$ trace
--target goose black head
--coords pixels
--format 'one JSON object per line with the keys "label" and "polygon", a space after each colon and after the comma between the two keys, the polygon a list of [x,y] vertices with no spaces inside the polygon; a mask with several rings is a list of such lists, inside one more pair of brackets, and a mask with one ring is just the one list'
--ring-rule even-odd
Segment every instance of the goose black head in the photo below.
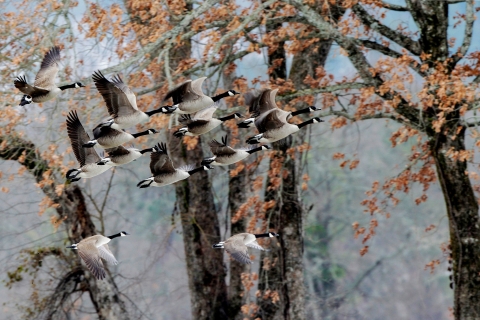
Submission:
{"label": "goose black head", "polygon": [[264,150],[272,149],[273,148],[267,145],[263,145],[261,146],[263,151]]}
{"label": "goose black head", "polygon": [[111,159],[109,158],[104,158],[102,159],[95,164],[99,165],[105,165],[111,162]]}
{"label": "goose black head", "polygon": [[280,235],[278,233],[270,232],[269,233],[269,237],[277,237]]}
{"label": "goose black head", "polygon": [[325,121],[319,118],[320,117],[316,117],[312,119],[313,123],[318,123],[323,122]]}
{"label": "goose black head", "polygon": [[173,134],[175,137],[180,138],[184,136],[188,132],[188,128],[184,127],[179,129],[175,132]]}
{"label": "goose black head", "polygon": [[130,234],[125,231],[121,231],[120,234],[122,236],[126,236]]}
{"label": "goose black head", "polygon": [[78,82],[75,83],[75,88],[85,87],[82,83]]}
{"label": "goose black head", "polygon": [[148,133],[151,134],[155,134],[160,132],[154,129],[148,129]]}
{"label": "goose black head", "polygon": [[234,91],[236,90],[228,90],[228,94],[229,96],[233,96],[241,93]]}
{"label": "goose black head", "polygon": [[309,106],[309,109],[312,113],[314,111],[321,110],[321,108],[317,108],[316,106]]}
{"label": "goose black head", "polygon": [[235,118],[239,119],[240,118],[244,118],[242,117],[244,116],[239,113],[234,113]]}

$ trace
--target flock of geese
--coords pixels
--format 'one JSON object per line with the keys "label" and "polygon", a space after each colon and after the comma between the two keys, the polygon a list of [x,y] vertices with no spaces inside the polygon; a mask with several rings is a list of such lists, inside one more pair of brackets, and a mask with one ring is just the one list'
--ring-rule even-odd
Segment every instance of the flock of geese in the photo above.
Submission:
{"label": "flock of geese", "polygon": [[[186,81],[169,91],[163,99],[162,104],[171,98],[173,103],[151,111],[144,112],[138,109],[135,95],[117,74],[109,81],[99,70],[92,74],[94,84],[104,99],[110,118],[93,128],[93,140],[83,126],[75,109],[69,112],[66,120],[67,130],[73,151],[80,167],[71,169],[66,174],[67,180],[74,182],[84,178],[91,178],[97,176],[113,167],[127,164],[149,152],[151,177],[141,181],[136,185],[141,188],[165,186],[187,178],[198,172],[211,169],[215,166],[224,166],[233,164],[258,151],[270,149],[267,145],[245,148],[233,148],[227,145],[227,136],[222,137],[221,142],[213,139],[209,144],[213,156],[203,159],[199,167],[190,166],[175,168],[164,143],[158,143],[153,147],[142,150],[121,146],[141,136],[160,133],[156,130],[151,128],[138,133],[129,133],[124,130],[146,121],[155,114],[180,114],[179,122],[184,126],[173,133],[175,137],[198,136],[207,133],[228,120],[242,118],[242,114],[234,113],[226,117],[214,118],[213,116],[218,107],[218,100],[240,94],[233,89],[212,97],[205,95],[202,90],[202,85],[206,77]],[[282,139],[310,124],[322,122],[321,118],[315,117],[299,124],[292,124],[287,121],[294,116],[319,110],[314,106],[293,112],[282,111],[274,102],[278,89],[264,89],[249,92],[244,95],[251,117],[239,123],[237,127],[244,128],[256,127],[260,133],[247,139],[247,144],[272,143]],[[19,76],[14,81],[14,86],[24,93],[20,105],[45,102],[54,98],[66,89],[85,87],[80,82],[58,87],[54,83],[59,69],[60,51],[59,47],[53,47],[45,55],[35,79],[33,86],[28,84],[25,76]],[[106,275],[101,258],[112,264],[118,263],[107,244],[114,238],[129,235],[125,231],[109,236],[97,235],[86,238],[66,248],[76,249],[88,268],[97,279],[103,279]],[[212,248],[223,248],[235,259],[241,263],[248,264],[252,263],[246,247],[264,250],[257,242],[256,238],[280,236],[276,233],[269,232],[262,234],[239,233],[224,241],[214,244]],[[94,148],[94,145],[106,150],[107,156],[101,158]]]}

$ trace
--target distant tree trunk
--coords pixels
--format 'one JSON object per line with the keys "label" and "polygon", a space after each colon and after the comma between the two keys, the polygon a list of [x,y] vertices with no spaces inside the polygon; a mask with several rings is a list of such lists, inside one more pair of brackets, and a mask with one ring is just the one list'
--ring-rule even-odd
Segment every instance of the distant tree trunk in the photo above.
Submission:
{"label": "distant tree trunk", "polygon": [[480,249],[478,243],[480,243],[480,234],[478,212],[478,203],[468,176],[466,162],[450,158],[447,153],[452,147],[454,151],[465,151],[465,128],[455,135],[456,126],[447,134],[439,134],[432,140],[431,145],[439,179],[446,203],[450,229],[450,241],[453,263],[453,278],[455,294],[454,313],[456,319],[480,319],[480,296],[479,292],[480,284]]}
{"label": "distant tree trunk", "polygon": [[[275,159],[280,160],[283,165],[280,174],[284,177],[279,190],[267,190],[271,184],[267,180],[267,189],[265,196],[265,201],[274,200],[276,203],[274,207],[266,212],[266,217],[269,221],[269,228],[280,233],[279,245],[272,243],[272,250],[268,252],[262,252],[261,259],[260,279],[258,287],[261,293],[258,302],[260,307],[258,315],[262,320],[271,319],[305,319],[304,306],[303,259],[303,213],[298,193],[298,188],[295,159],[287,155],[286,151],[292,144],[293,137],[287,137],[285,143],[275,145],[275,155],[271,162],[275,164]],[[275,303],[271,293],[276,291],[279,296],[279,301]]]}
{"label": "distant tree trunk", "polygon": [[[123,319],[127,320],[131,318],[127,311],[125,304],[120,297],[120,293],[111,275],[107,271],[107,278],[98,281],[81,263],[77,254],[77,264],[73,264],[71,269],[66,271],[58,282],[55,290],[46,303],[43,310],[35,310],[45,319],[52,319],[61,318],[65,315],[59,313],[63,308],[70,307],[64,305],[70,295],[83,284],[83,290],[88,292],[100,320]],[[95,226],[87,209],[84,197],[80,188],[76,185],[67,186],[59,196],[55,192],[55,184],[42,186],[42,190],[54,203],[59,205],[56,210],[60,219],[65,218],[63,225],[67,232],[71,243],[77,243],[85,237],[97,234]],[[20,161],[33,176],[38,183],[43,180],[43,176],[49,169],[48,164],[37,152],[34,144],[19,137],[11,136],[7,137],[0,137],[0,143],[5,142],[5,146],[0,151],[0,158],[7,160]],[[56,253],[50,250],[50,254],[61,255]],[[75,255],[72,250],[71,255]],[[81,280],[83,275],[85,280]]]}
{"label": "distant tree trunk", "polygon": [[[241,307],[245,302],[245,296],[241,278],[241,274],[245,272],[245,265],[234,261],[230,265],[230,279],[228,291],[229,303],[229,319],[244,319],[241,312]],[[247,175],[247,170],[245,168],[234,177],[229,177],[229,191],[228,195],[229,203],[229,210],[232,217],[244,202],[245,203],[247,199],[246,195]],[[243,218],[231,223],[231,235],[246,232],[246,222]]]}
{"label": "distant tree trunk", "polygon": [[[280,233],[280,249],[261,254],[261,262],[259,286],[261,293],[258,299],[259,309],[258,315],[262,320],[283,318],[288,319],[305,319],[305,294],[303,272],[303,211],[298,188],[297,165],[294,159],[287,154],[287,150],[291,147],[302,143],[305,137],[305,132],[301,131],[290,137],[280,144],[274,142],[275,158],[282,159],[283,164],[281,174],[284,178],[279,190],[268,190],[271,182],[267,181],[267,190],[265,194],[265,201],[275,200],[275,207],[267,212],[266,216],[270,223],[269,227]],[[319,43],[313,44],[301,53],[294,56],[289,76],[297,90],[305,89],[304,79],[308,75],[315,77],[316,68],[325,64],[328,52],[332,46],[332,41],[324,41]],[[284,54],[284,43],[280,43],[280,47],[269,55],[270,64],[276,60],[275,68],[271,75],[275,78],[284,75],[286,79],[286,63],[279,64],[280,54]],[[332,18],[338,20],[343,14],[345,10],[332,7]],[[280,294],[280,300],[276,303],[272,302],[272,297],[265,293],[276,291]],[[264,263],[264,257],[268,258],[266,266]],[[272,30],[279,26],[272,25]],[[284,279],[282,283],[276,279]],[[285,62],[285,55],[282,60]]]}
{"label": "distant tree trunk", "polygon": [[[211,245],[220,241],[220,228],[212,191],[212,186],[207,171],[201,171],[175,185],[177,202],[177,208],[180,214],[183,233],[183,238],[191,299],[193,319],[228,319],[227,294],[227,289],[225,281],[226,274],[223,263],[223,250],[213,250]],[[167,132],[169,143],[170,154],[174,159],[174,164],[178,167],[182,163],[198,166],[204,158],[201,137],[198,137],[198,142],[192,150],[187,150],[186,145],[180,140]],[[189,40],[180,45],[170,52],[170,65],[174,70],[182,60],[191,58],[191,44]],[[193,5],[188,4],[190,11]]]}

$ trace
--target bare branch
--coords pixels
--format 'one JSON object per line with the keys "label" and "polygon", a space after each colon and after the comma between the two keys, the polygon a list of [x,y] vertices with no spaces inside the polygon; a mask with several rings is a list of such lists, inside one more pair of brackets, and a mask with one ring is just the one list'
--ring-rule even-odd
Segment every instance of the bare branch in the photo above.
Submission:
{"label": "bare branch", "polygon": [[339,116],[343,117],[353,122],[374,119],[390,119],[412,128],[421,131],[425,131],[417,124],[413,123],[402,117],[395,114],[389,113],[377,113],[373,114],[365,115],[358,117],[355,116],[343,111],[329,110],[330,111],[320,114],[321,117],[324,117],[332,115]]}
{"label": "bare branch", "polygon": [[463,42],[461,46],[458,50],[458,52],[451,57],[452,60],[449,65],[452,70],[455,66],[463,57],[468,51],[470,47],[471,43],[472,36],[473,30],[473,25],[475,20],[474,5],[474,0],[466,0],[465,19],[465,25],[464,38]]}
{"label": "bare branch", "polygon": [[[402,56],[402,54],[395,51],[391,49],[376,42],[368,40],[356,39],[359,43],[367,48],[377,51],[385,55],[389,56],[393,58],[398,58]],[[427,75],[424,71],[423,72],[419,66],[421,64],[412,62],[409,66],[413,70],[423,77],[427,76]]]}
{"label": "bare branch", "polygon": [[314,89],[310,89],[300,90],[293,93],[289,93],[277,96],[277,100],[289,100],[293,98],[308,95],[313,95],[323,93],[328,93],[343,90],[350,90],[364,88],[368,87],[368,85],[364,83],[356,82],[351,83],[345,83]]}
{"label": "bare branch", "polygon": [[[332,39],[338,43],[348,54],[350,60],[357,70],[366,85],[374,87],[378,89],[383,85],[384,81],[377,75],[374,76],[371,72],[371,66],[362,52],[357,46],[357,42],[353,39],[344,35],[323,19],[323,17],[310,7],[306,5],[300,0],[285,0],[285,2],[294,5],[305,17],[312,26],[316,27],[321,34],[325,34],[325,37]],[[385,92],[381,93],[376,90],[376,94],[380,97],[387,100],[398,100],[395,110],[412,123],[419,123],[420,113],[418,110],[409,105],[410,104],[397,93]]]}
{"label": "bare branch", "polygon": [[408,8],[398,5],[389,3],[382,1],[381,7],[394,11],[408,11]]}
{"label": "bare branch", "polygon": [[406,36],[387,27],[377,20],[366,11],[360,4],[356,4],[351,8],[354,12],[366,26],[376,31],[382,35],[395,42],[411,52],[416,55],[421,55],[421,48],[419,43]]}

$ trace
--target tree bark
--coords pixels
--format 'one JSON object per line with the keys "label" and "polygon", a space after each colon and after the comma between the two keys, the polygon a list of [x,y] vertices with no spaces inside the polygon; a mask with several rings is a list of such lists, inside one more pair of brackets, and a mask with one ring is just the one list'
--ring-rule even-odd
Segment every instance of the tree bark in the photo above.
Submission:
{"label": "tree bark", "polygon": [[[228,313],[229,315],[229,319],[234,319],[238,320],[243,319],[241,308],[245,301],[244,287],[243,286],[241,276],[245,271],[245,265],[232,260],[230,264],[230,279],[228,291],[229,303]],[[229,191],[228,195],[229,201],[229,211],[232,217],[244,202],[247,200],[246,193],[247,178],[246,169],[244,169],[235,176],[229,179]],[[246,228],[246,223],[245,219],[239,219],[238,221],[231,223],[231,235],[245,232]]]}
{"label": "tree bark", "polygon": [[480,233],[478,213],[478,203],[468,176],[466,162],[452,159],[447,154],[447,150],[465,151],[465,128],[463,128],[453,139],[454,129],[448,134],[440,134],[433,139],[431,145],[437,171],[438,178],[443,192],[446,204],[450,231],[450,241],[453,263],[454,303],[454,313],[455,319],[480,319],[480,296],[479,292],[480,284]]}
{"label": "tree bark", "polygon": [[[183,237],[191,298],[193,319],[228,319],[227,302],[227,290],[225,282],[226,273],[223,264],[223,251],[212,249],[212,244],[220,242],[220,234],[219,223],[216,211],[209,177],[207,171],[202,171],[176,184],[177,210],[179,211],[183,232]],[[190,163],[199,164],[204,157],[200,139],[193,150],[186,150],[185,144],[178,144],[178,140],[173,141],[169,146],[177,145],[170,149],[170,153],[176,155],[175,160],[181,158]]]}

